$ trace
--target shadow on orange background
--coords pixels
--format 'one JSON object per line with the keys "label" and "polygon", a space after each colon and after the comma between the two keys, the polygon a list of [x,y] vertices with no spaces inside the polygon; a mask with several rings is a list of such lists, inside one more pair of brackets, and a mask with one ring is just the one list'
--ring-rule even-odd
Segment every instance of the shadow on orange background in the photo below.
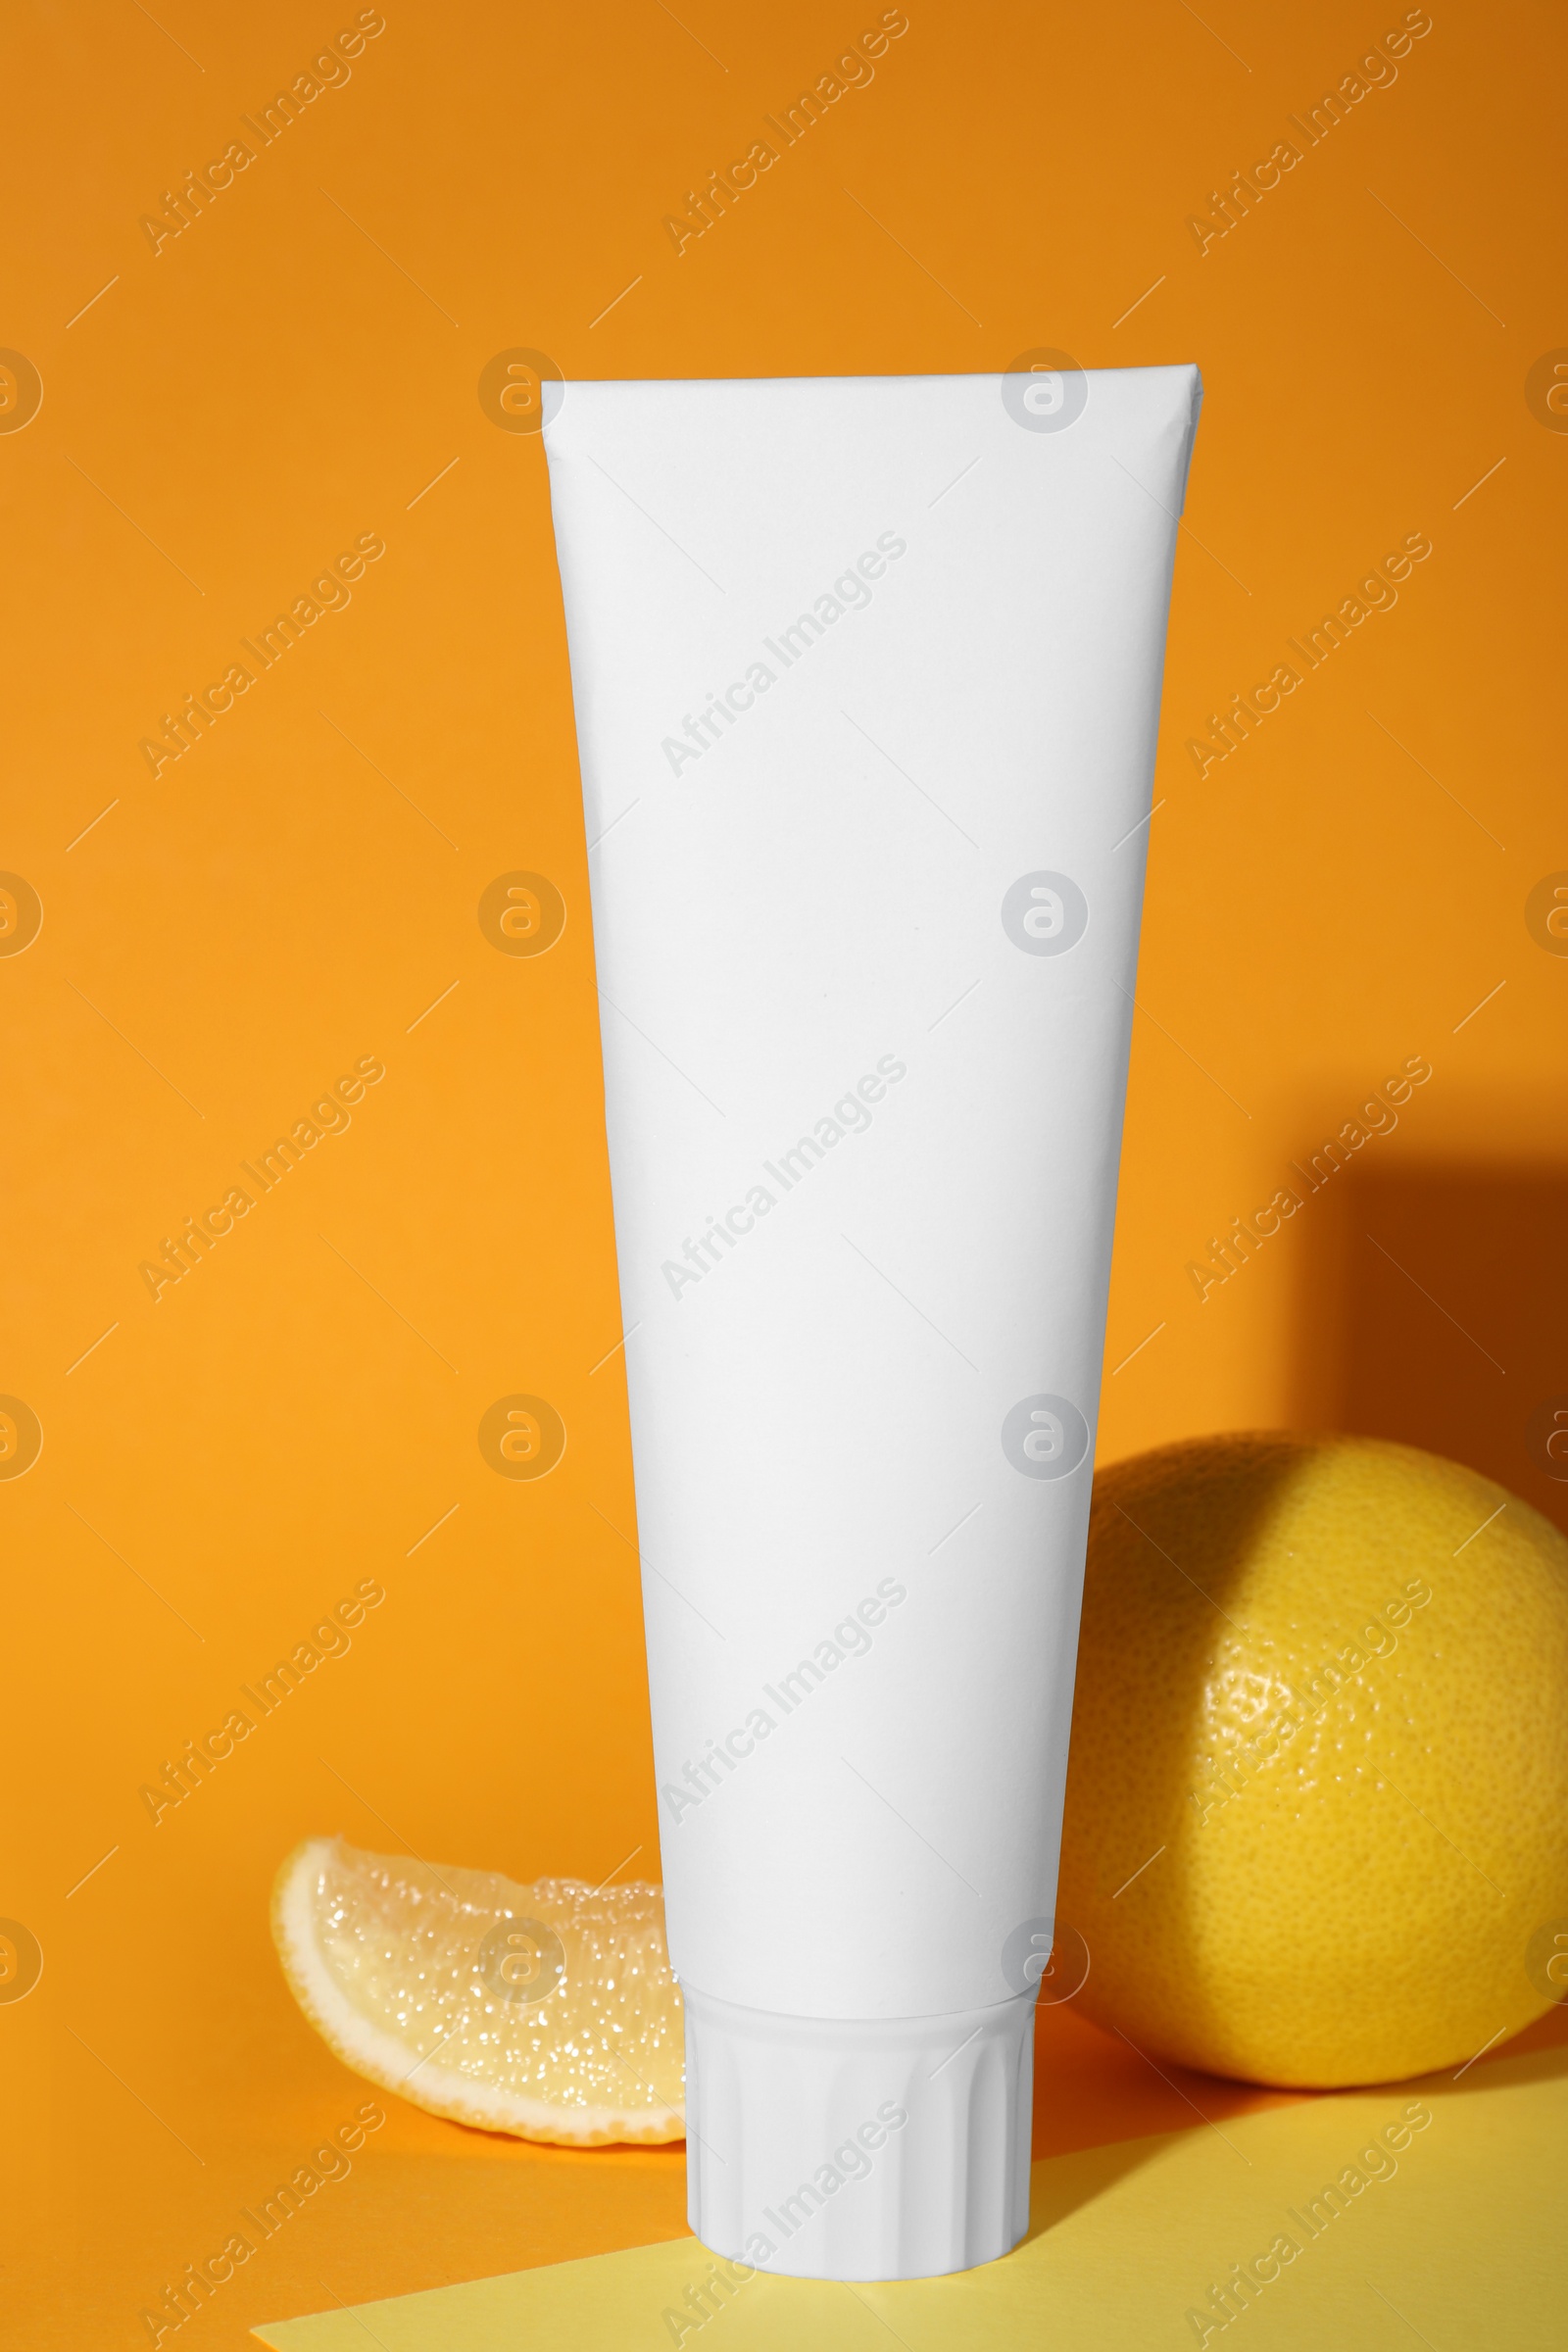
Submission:
{"label": "shadow on orange background", "polygon": [[1347,1170],[1327,1213],[1314,1224],[1301,1282],[1313,1345],[1301,1351],[1299,1423],[1393,1439],[1466,1463],[1527,1500],[1561,1529],[1568,1525],[1568,1167],[1406,1162]]}

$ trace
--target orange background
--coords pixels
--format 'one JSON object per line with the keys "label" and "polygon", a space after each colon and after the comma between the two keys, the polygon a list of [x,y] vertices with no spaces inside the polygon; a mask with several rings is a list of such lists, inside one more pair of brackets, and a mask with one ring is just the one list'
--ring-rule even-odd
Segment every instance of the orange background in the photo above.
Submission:
{"label": "orange background", "polygon": [[[27,1923],[46,1954],[38,1990],[1,2015],[11,2281],[40,2344],[145,2342],[138,2314],[365,2096],[292,2011],[266,1932],[270,1874],[307,1832],[530,1876],[658,1873],[617,1312],[574,739],[542,450],[480,408],[485,363],[522,345],[581,377],[995,370],[1044,343],[1094,367],[1199,360],[1207,388],[1177,571],[1101,1434],[1102,1458],[1224,1426],[1316,1422],[1403,1436],[1477,1464],[1561,1518],[1568,1493],[1530,1461],[1527,1423],[1568,1381],[1562,1358],[1567,962],[1526,927],[1530,890],[1567,864],[1548,549],[1561,543],[1565,440],[1526,375],[1567,337],[1553,86],[1563,28],[1545,7],[1435,6],[1432,30],[1225,236],[1200,249],[1187,222],[1402,19],[1397,6],[1053,8],[911,0],[908,30],[733,210],[678,255],[662,223],[882,13],[825,0],[768,13],[724,0],[617,0],[599,10],[398,5],[352,68],[156,255],[139,224],[357,15],[285,0],[259,14],[188,0],[63,12],[34,3],[10,19],[8,345],[40,372],[42,409],[0,442],[8,707],[3,864],[39,893],[42,932],[1,963],[10,1171],[0,1386],[40,1417],[42,1456],[0,1492],[9,1589],[4,1913]],[[489,2141],[393,2104],[361,2159],[190,2324],[208,2345],[240,2344],[251,2321],[679,2231],[680,2154],[567,2155]],[[1398,1124],[1201,1304],[1186,1268],[1410,1055],[1434,1065]],[[136,1792],[367,1576],[386,1589],[353,1641],[156,1829]],[[1200,778],[1184,745],[1413,531],[1434,554],[1258,733]],[[137,1268],[364,1055],[387,1074],[201,1266],[154,1301]],[[1043,2148],[1191,2122],[1180,2097],[1076,2019],[1054,2017]],[[386,554],[192,749],[154,777],[137,746],[366,532]],[[484,1409],[514,1391],[551,1399],[569,1433],[561,1468],[537,1484],[494,1476],[475,1437]],[[547,874],[568,908],[560,945],[532,959],[497,953],[475,912],[486,885],[514,868]],[[1251,2095],[1182,2078],[1211,2115]]]}

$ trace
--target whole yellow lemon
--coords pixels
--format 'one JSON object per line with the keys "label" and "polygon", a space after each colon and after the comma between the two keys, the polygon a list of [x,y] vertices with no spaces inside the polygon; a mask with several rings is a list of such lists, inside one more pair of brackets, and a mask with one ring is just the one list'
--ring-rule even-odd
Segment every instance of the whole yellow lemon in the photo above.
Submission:
{"label": "whole yellow lemon", "polygon": [[1412,1448],[1367,1439],[1258,1434],[1187,1442],[1115,1465],[1095,1479],[1057,1915],[1086,1937],[1092,1963],[1079,2005],[1146,2050],[1211,2072],[1274,2084],[1325,2087],[1383,2081],[1464,2062],[1568,1996],[1568,1543],[1533,1509],[1480,1475]]}

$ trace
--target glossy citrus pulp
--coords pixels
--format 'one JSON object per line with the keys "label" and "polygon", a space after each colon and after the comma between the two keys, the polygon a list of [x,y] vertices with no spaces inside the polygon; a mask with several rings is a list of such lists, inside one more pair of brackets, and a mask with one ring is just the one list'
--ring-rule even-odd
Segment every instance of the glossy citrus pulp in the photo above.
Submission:
{"label": "glossy citrus pulp", "polygon": [[680,1997],[667,1963],[661,1891],[645,1884],[600,1888],[562,1879],[521,1886],[498,1875],[364,1852],[335,1839],[317,1838],[296,1847],[277,1874],[272,1904],[273,1933],[287,1981],[305,2014],[344,2063],[389,2091],[461,2123],[566,2145],[670,2141],[683,2136],[683,2035]]}

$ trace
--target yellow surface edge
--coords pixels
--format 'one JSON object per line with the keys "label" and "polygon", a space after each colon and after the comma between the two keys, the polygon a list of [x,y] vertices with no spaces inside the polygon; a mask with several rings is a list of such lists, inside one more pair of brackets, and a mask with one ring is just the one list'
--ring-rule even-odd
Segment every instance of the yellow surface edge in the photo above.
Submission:
{"label": "yellow surface edge", "polygon": [[[908,2352],[987,2352],[1060,2344],[1081,2352],[1202,2344],[1240,2335],[1248,2346],[1376,2352],[1425,2339],[1440,2352],[1505,2342],[1513,2352],[1560,2352],[1568,2304],[1568,2248],[1561,2174],[1568,2141],[1568,2050],[1554,2048],[1418,2082],[1332,2097],[1035,2163],[1030,2236],[1006,2259],[951,2278],[855,2287],[756,2276],[701,2315],[712,2258],[692,2238],[468,2282],[255,2329],[277,2352],[516,2352],[516,2347],[569,2342],[576,2352],[645,2352],[698,2343],[710,2352],[868,2352],[901,2340]],[[1231,2317],[1211,2297],[1284,2235],[1297,2247],[1263,2282],[1231,2291]]]}

